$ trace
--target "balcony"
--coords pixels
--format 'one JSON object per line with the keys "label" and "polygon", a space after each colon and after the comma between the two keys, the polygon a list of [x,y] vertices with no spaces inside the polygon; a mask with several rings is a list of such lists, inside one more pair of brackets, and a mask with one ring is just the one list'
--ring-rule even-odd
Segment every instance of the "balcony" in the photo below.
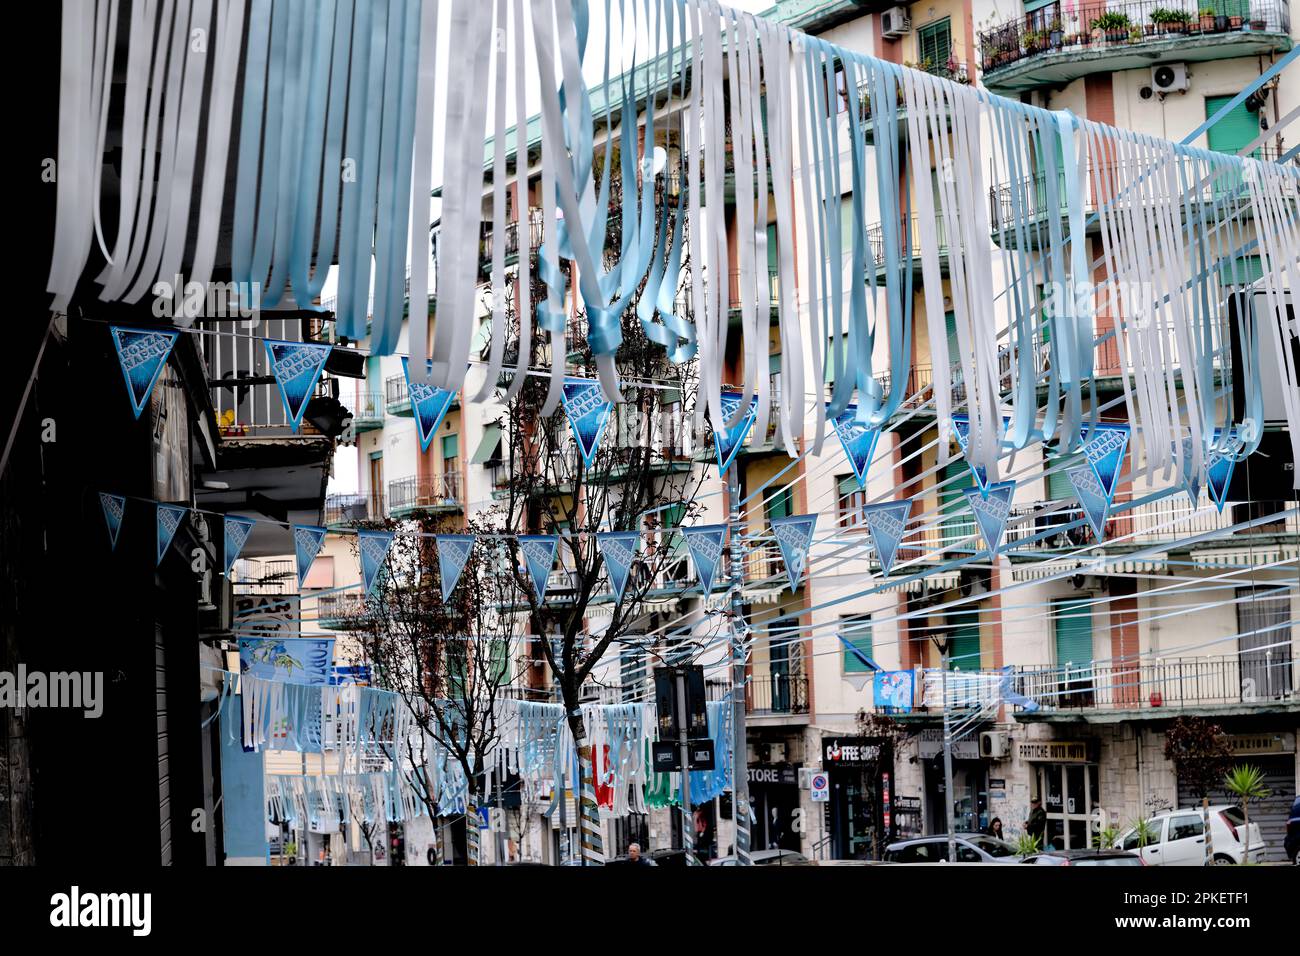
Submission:
{"label": "balcony", "polygon": [[752,676],[746,683],[745,688],[747,714],[758,717],[771,716],[804,715],[809,712],[808,681],[806,675],[770,673]]}
{"label": "balcony", "polygon": [[385,516],[385,501],[383,493],[369,494],[339,494],[327,496],[325,504],[325,524],[332,530],[340,530],[352,527],[362,522],[382,520]]}
{"label": "balcony", "polygon": [[388,507],[390,517],[398,519],[412,516],[417,513],[450,513],[462,511],[464,502],[460,474],[448,473],[441,476],[426,478],[411,477],[390,482],[388,486]]}
{"label": "balcony", "polygon": [[353,431],[358,434],[383,428],[385,406],[383,394],[373,391],[358,391],[352,400],[353,426]]}
{"label": "balcony", "polygon": [[[918,283],[922,277],[921,255],[922,251],[918,215],[914,213],[906,220],[900,220],[898,224],[897,240],[900,259],[905,258],[910,254],[913,273]],[[867,227],[867,238],[872,262],[878,274],[883,276],[886,270],[886,242],[882,223],[878,222]],[[942,276],[947,276],[949,272],[949,244],[946,232],[946,219],[937,213],[935,219],[935,244]],[[908,231],[904,236],[905,227]]]}
{"label": "balcony", "polygon": [[[868,145],[875,143],[877,121],[874,115],[870,85],[862,82],[858,88],[858,110],[865,140]],[[963,85],[971,83],[966,63],[950,59],[947,63],[938,65],[927,63],[912,65],[917,69]],[[910,126],[903,88],[899,85],[897,92],[896,137],[901,142],[906,140],[910,134]],[[928,135],[932,130],[927,117],[920,117],[921,129]],[[944,130],[951,130],[951,117],[945,117]]]}
{"label": "balcony", "polygon": [[[729,272],[728,281],[728,298],[729,320],[734,323],[739,323],[744,296],[741,289],[741,273],[737,270]],[[778,272],[774,270],[768,270],[767,277],[768,294],[766,303],[760,302],[755,304],[760,308],[765,305],[773,311],[777,308],[779,297],[779,285]]]}
{"label": "balcony", "polygon": [[316,600],[316,626],[328,630],[354,630],[362,625],[367,611],[365,598],[363,594],[352,592],[320,595]]}
{"label": "balcony", "polygon": [[406,379],[404,375],[395,375],[385,378],[385,408],[388,414],[403,417],[413,417],[414,413],[410,400]]}
{"label": "balcony", "polygon": [[[1011,93],[1051,85],[1063,85],[1088,74],[1145,68],[1164,62],[1195,62],[1281,53],[1291,50],[1288,0],[1197,0],[1205,6],[1184,5],[1178,0],[1144,0],[1122,3],[1085,0],[1077,5],[1056,3],[1013,19],[979,35],[984,85],[994,92]],[[1213,9],[1214,16],[1200,16],[1199,9]]]}
{"label": "balcony", "polygon": [[1104,721],[1108,711],[1114,719],[1131,719],[1136,711],[1149,718],[1172,717],[1180,710],[1191,709],[1238,713],[1260,708],[1298,710],[1296,662],[1289,646],[1220,656],[1131,659],[1080,664],[1028,666],[1014,668],[1011,686],[1018,693],[1038,703],[1036,712],[1015,708],[1018,719],[1039,719],[1093,712],[1092,719]]}
{"label": "balcony", "polygon": [[[493,252],[494,236],[490,221],[481,226],[479,245],[479,281],[490,280]],[[504,266],[511,266],[518,262],[520,247],[520,223],[516,220],[506,223],[503,230],[504,240]],[[541,209],[529,209],[529,222],[530,256],[535,257],[544,240],[544,229]]]}

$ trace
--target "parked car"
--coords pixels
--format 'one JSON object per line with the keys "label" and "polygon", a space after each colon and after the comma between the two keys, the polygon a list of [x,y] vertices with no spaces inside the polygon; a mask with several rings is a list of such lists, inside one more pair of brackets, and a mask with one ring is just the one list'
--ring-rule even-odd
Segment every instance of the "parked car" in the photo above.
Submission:
{"label": "parked car", "polygon": [[1300,865],[1300,795],[1293,802],[1289,815],[1284,844],[1284,851],[1293,864]]}
{"label": "parked car", "polygon": [[[750,855],[752,866],[800,866],[813,865],[811,861],[801,853],[786,849],[753,850]],[[737,866],[735,855],[720,858],[710,861],[709,866]]]}
{"label": "parked car", "polygon": [[[1017,863],[1016,847],[1004,840],[978,833],[959,833],[955,835],[956,851],[956,863]],[[887,846],[884,856],[884,862],[902,864],[927,863],[948,863],[948,837],[944,835],[912,839],[898,842]]]}
{"label": "parked car", "polygon": [[1114,849],[1102,850],[1079,849],[1050,851],[1032,855],[1021,861],[1025,864],[1059,866],[1141,866],[1146,865],[1141,857],[1134,853]]}
{"label": "parked car", "polygon": [[[1140,846],[1136,828],[1131,827],[1119,835],[1118,845],[1120,849],[1139,854],[1146,865],[1201,866],[1205,861],[1205,838],[1202,808],[1185,808],[1158,813],[1148,821],[1152,832],[1145,846]],[[1209,809],[1214,866],[1263,862],[1266,847],[1257,823],[1249,824],[1249,848],[1246,843],[1245,815],[1239,806],[1232,805],[1213,805]]]}

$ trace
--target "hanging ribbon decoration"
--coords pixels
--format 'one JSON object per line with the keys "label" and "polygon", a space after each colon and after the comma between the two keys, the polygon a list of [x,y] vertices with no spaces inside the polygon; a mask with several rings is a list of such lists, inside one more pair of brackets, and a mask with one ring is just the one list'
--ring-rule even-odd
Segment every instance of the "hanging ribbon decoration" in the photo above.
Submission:
{"label": "hanging ribbon decoration", "polygon": [[303,587],[307,575],[319,551],[327,530],[323,527],[304,525],[293,525],[292,530],[299,588]]}
{"label": "hanging ribbon decoration", "polygon": [[264,343],[273,375],[276,380],[292,429],[297,432],[321,374],[332,350],[330,345],[267,339]]}
{"label": "hanging ribbon decoration", "polygon": [[110,332],[127,388],[135,418],[139,418],[171,353],[179,334],[174,331],[111,327]]}
{"label": "hanging ribbon decoration", "polygon": [[798,589],[808,562],[808,554],[817,522],[818,515],[815,513],[806,515],[794,515],[770,518],[770,523],[785,565],[790,588],[792,592]]}
{"label": "hanging ribbon decoration", "polygon": [[234,562],[238,557],[255,525],[256,520],[234,515],[226,515],[223,520],[223,573],[229,575]]}
{"label": "hanging ribbon decoration", "polygon": [[886,576],[890,574],[899,544],[905,535],[907,522],[913,507],[914,499],[907,499],[903,501],[887,502],[866,506],[862,509],[863,521],[867,527],[881,565],[881,573]]}
{"label": "hanging ribbon decoration", "polygon": [[449,601],[470,556],[475,540],[474,535],[437,535],[435,540],[439,561],[439,571],[443,602]]}
{"label": "hanging ribbon decoration", "polygon": [[126,500],[123,496],[100,492],[99,498],[107,527],[110,541],[110,549],[115,551],[123,519]]}
{"label": "hanging ribbon decoration", "polygon": [[727,533],[727,525],[717,523],[716,525],[698,526],[681,529],[696,570],[703,593],[707,595],[712,591],[715,578],[721,559],[723,543]]}
{"label": "hanging ribbon decoration", "polygon": [[157,504],[156,509],[156,565],[160,565],[188,509],[176,506]]}
{"label": "hanging ribbon decoration", "polygon": [[367,530],[360,530],[358,534],[358,553],[363,585],[363,594],[369,596],[373,590],[394,540],[394,532]]}

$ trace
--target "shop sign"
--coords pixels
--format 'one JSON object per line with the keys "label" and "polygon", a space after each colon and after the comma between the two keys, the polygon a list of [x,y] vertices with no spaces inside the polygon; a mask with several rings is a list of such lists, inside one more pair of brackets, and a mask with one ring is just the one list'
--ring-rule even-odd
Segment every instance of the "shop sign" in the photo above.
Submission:
{"label": "shop sign", "polygon": [[879,759],[881,750],[879,738],[862,737],[834,737],[823,739],[823,767],[829,769],[835,767],[864,767],[874,764]]}
{"label": "shop sign", "polygon": [[1036,762],[1065,763],[1091,763],[1091,741],[1033,741],[1018,743],[1018,753],[1021,760]]}
{"label": "shop sign", "polygon": [[1278,733],[1244,734],[1228,735],[1227,739],[1234,756],[1265,755],[1295,753],[1295,736],[1291,732]]}
{"label": "shop sign", "polygon": [[[943,733],[941,729],[936,728],[922,729],[919,739],[919,755],[923,758],[937,757],[943,753]],[[952,758],[962,760],[980,760],[978,735],[973,736],[969,735],[951,743]]]}
{"label": "shop sign", "polygon": [[789,766],[763,765],[756,765],[748,767],[748,779],[751,784],[763,784],[798,785],[798,778],[796,769]]}

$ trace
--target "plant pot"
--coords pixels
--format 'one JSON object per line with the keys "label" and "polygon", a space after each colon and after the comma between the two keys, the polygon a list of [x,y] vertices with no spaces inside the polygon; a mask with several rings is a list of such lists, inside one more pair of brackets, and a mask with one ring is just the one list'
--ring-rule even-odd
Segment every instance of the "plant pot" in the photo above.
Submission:
{"label": "plant pot", "polygon": [[1214,19],[1216,32],[1226,32],[1229,28],[1230,19],[1228,16],[1216,15]]}
{"label": "plant pot", "polygon": [[1115,31],[1107,34],[1107,42],[1119,43],[1124,42],[1127,38],[1127,33],[1123,31]]}
{"label": "plant pot", "polygon": [[1144,24],[1144,32],[1146,36],[1151,36],[1155,34],[1156,30],[1156,24]]}
{"label": "plant pot", "polygon": [[1064,35],[1063,32],[1058,30],[1050,33],[1049,39],[1050,45],[1054,48],[1060,48],[1062,44]]}
{"label": "plant pot", "polygon": [[1239,16],[1233,16],[1229,15],[1229,29],[1235,30],[1240,29],[1242,25],[1242,18]]}
{"label": "plant pot", "polygon": [[1266,28],[1266,22],[1263,20],[1251,20],[1251,30],[1256,31],[1264,31]]}
{"label": "plant pot", "polygon": [[1215,17],[1211,15],[1202,15],[1200,18],[1200,27],[1201,31],[1207,33],[1213,31],[1215,26]]}

